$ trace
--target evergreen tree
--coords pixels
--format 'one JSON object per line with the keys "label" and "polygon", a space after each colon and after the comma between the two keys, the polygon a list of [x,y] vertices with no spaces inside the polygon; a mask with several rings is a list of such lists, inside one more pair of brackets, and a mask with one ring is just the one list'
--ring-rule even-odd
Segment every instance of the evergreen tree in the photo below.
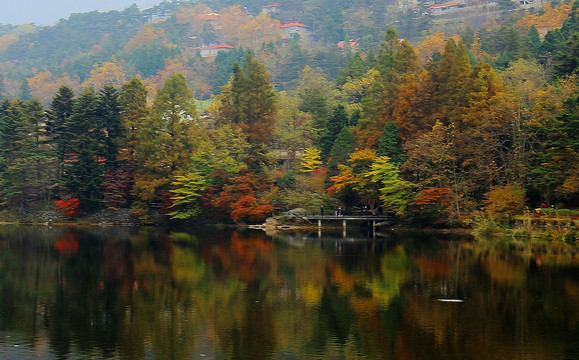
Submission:
{"label": "evergreen tree", "polygon": [[98,115],[99,121],[102,125],[102,129],[104,138],[104,151],[102,155],[106,161],[107,167],[114,167],[117,163],[117,159],[120,139],[124,136],[124,129],[122,125],[121,112],[121,104],[119,98],[119,91],[111,86],[106,86],[98,92]]}
{"label": "evergreen tree", "polygon": [[579,57],[579,32],[574,32],[570,37],[562,46],[560,50],[554,58],[553,60],[555,73],[559,76],[572,75],[578,73]]}
{"label": "evergreen tree", "polygon": [[571,176],[575,170],[576,165],[579,161],[579,97],[575,96],[568,99],[564,104],[565,108],[551,123],[541,128],[541,147],[535,155],[534,163],[535,165],[531,172],[533,179],[532,185],[536,188],[543,197],[543,201],[550,203],[557,200],[563,200],[560,196],[561,186],[567,178]]}
{"label": "evergreen tree", "polygon": [[56,149],[58,158],[61,163],[64,159],[65,149],[65,143],[67,140],[66,134],[64,132],[64,126],[69,120],[73,113],[73,109],[75,101],[73,92],[71,88],[67,86],[61,86],[53,98],[46,114],[47,117],[46,130],[47,135],[51,138],[51,141]]}
{"label": "evergreen tree", "polygon": [[74,104],[72,115],[63,126],[62,136],[66,140],[63,142],[65,161],[62,172],[62,182],[70,194],[79,199],[81,210],[88,211],[93,210],[99,207],[101,198],[101,188],[103,169],[102,164],[104,152],[104,129],[98,111],[98,99],[94,89],[88,88],[79,95]]}
{"label": "evergreen tree", "polygon": [[57,180],[56,178],[57,174],[56,170],[58,166],[56,155],[56,151],[47,144],[46,129],[46,115],[41,103],[38,100],[34,99],[25,104],[24,108],[26,121],[29,134],[29,148],[25,158],[28,177],[26,188],[26,199],[33,202],[37,200],[43,201],[46,206],[51,198],[51,192]]}
{"label": "evergreen tree", "polygon": [[19,94],[19,98],[25,101],[31,100],[32,98],[32,96],[30,92],[30,88],[27,79],[25,79],[21,82]]}
{"label": "evergreen tree", "polygon": [[314,124],[317,129],[321,129],[325,128],[331,111],[328,102],[327,94],[324,94],[320,88],[306,88],[300,93],[298,95],[301,101],[298,110],[311,114]]}
{"label": "evergreen tree", "polygon": [[346,164],[350,154],[355,150],[356,146],[356,141],[352,134],[350,129],[348,126],[344,126],[339,133],[336,138],[331,149],[329,156],[328,168],[327,175],[328,180],[335,176],[339,174],[338,165],[341,164]]}
{"label": "evergreen tree", "polygon": [[0,182],[1,188],[0,193],[1,199],[0,204],[6,205],[18,208],[23,206],[23,187],[27,180],[27,176],[26,167],[24,162],[26,154],[28,130],[25,120],[24,105],[23,100],[16,100],[12,102],[8,100],[4,100],[0,106]]}
{"label": "evergreen tree", "polygon": [[382,135],[379,140],[378,147],[377,156],[386,156],[390,158],[392,163],[398,165],[402,162],[403,152],[401,144],[402,140],[400,136],[400,133],[398,128],[394,122],[390,121],[385,126],[383,130]]}
{"label": "evergreen tree", "polygon": [[536,56],[539,54],[541,45],[541,41],[540,36],[537,29],[534,24],[530,27],[530,28],[525,37],[525,39],[524,43],[527,51],[534,56]]}
{"label": "evergreen tree", "polygon": [[232,123],[242,125],[251,144],[267,144],[271,142],[272,136],[274,115],[277,109],[277,98],[264,65],[254,58],[248,51],[242,66],[236,63],[233,67],[233,76],[227,88],[220,97],[221,104],[218,115],[220,123]]}
{"label": "evergreen tree", "polygon": [[346,83],[350,79],[354,79],[359,78],[366,74],[369,68],[366,63],[362,58],[359,52],[356,52],[348,61],[347,65],[345,69],[340,70],[339,75],[336,81],[337,85],[342,85]]}
{"label": "evergreen tree", "polygon": [[347,127],[349,118],[345,108],[343,105],[339,104],[334,109],[332,115],[328,120],[325,132],[321,139],[321,145],[322,159],[326,160],[331,155],[331,151],[338,136],[344,127]]}

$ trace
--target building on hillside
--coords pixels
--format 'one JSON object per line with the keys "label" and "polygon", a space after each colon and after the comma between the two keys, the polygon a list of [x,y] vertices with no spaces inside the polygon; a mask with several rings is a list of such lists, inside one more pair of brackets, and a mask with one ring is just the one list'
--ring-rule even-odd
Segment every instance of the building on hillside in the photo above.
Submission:
{"label": "building on hillside", "polygon": [[217,56],[218,52],[223,51],[228,51],[232,49],[234,49],[234,47],[226,44],[217,44],[219,45],[215,45],[204,47],[200,49],[199,48],[200,56],[203,57],[210,57]]}
{"label": "building on hillside", "polygon": [[280,11],[279,5],[277,2],[275,3],[263,6],[262,9],[262,13],[269,14],[267,15],[278,14]]}
{"label": "building on hillside", "polygon": [[514,0],[514,2],[519,4],[520,7],[525,8],[543,8],[544,6],[543,1],[527,0]]}
{"label": "building on hillside", "polygon": [[436,4],[430,5],[429,8],[432,14],[435,15],[439,15],[447,13],[457,9],[460,8],[464,7],[463,3],[461,2],[448,2],[450,3]]}
{"label": "building on hillside", "polygon": [[312,34],[312,32],[307,25],[304,24],[299,21],[293,21],[289,22],[284,22],[280,23],[280,28],[282,31],[282,36],[284,40],[293,39],[296,35],[296,34],[303,38],[304,37],[310,37]]}

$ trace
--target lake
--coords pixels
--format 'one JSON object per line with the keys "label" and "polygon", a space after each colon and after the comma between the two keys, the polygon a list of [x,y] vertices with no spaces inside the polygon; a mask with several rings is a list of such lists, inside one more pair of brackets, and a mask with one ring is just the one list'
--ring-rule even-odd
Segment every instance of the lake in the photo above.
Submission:
{"label": "lake", "polygon": [[468,236],[413,233],[364,234],[349,230],[346,238],[342,232],[280,233],[269,235],[261,231],[239,231],[202,228],[179,232],[165,229],[94,228],[89,229],[2,227],[0,231],[0,359],[486,359],[579,359],[579,256],[514,251],[500,241],[477,242]]}

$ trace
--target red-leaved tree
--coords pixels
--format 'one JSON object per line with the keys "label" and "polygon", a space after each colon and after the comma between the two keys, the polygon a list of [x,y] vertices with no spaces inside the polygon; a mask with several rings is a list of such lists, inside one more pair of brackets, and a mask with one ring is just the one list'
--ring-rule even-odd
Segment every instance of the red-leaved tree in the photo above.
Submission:
{"label": "red-leaved tree", "polygon": [[270,187],[269,183],[251,173],[249,170],[241,170],[235,177],[231,178],[229,182],[223,185],[221,191],[213,201],[212,205],[216,208],[229,213],[233,221],[243,221],[256,222],[263,221],[273,210],[273,206],[266,201],[261,195]]}
{"label": "red-leaved tree", "polygon": [[74,197],[75,198],[66,199],[55,201],[56,206],[63,211],[67,217],[71,219],[76,217],[80,215],[80,209],[79,211],[80,202],[78,198]]}

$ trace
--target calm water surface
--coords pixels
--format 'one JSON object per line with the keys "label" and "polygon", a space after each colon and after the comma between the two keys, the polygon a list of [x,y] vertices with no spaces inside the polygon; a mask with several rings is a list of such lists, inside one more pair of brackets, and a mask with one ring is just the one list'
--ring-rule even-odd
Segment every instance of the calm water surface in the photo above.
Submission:
{"label": "calm water surface", "polygon": [[470,238],[420,234],[383,234],[375,238],[352,233],[345,240],[341,233],[286,233],[269,236],[262,232],[238,232],[204,229],[179,232],[156,229],[107,229],[89,230],[0,227],[0,359],[579,359],[579,263],[577,257],[540,255],[529,252],[511,252],[499,244],[473,242]]}

